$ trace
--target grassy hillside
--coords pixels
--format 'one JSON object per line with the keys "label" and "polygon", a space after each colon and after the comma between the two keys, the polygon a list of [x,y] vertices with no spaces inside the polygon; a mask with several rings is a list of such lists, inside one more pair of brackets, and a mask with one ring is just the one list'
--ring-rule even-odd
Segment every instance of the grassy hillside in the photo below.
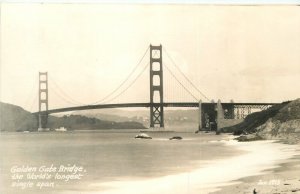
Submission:
{"label": "grassy hillside", "polygon": [[0,102],[0,130],[3,131],[24,131],[29,130],[27,131],[32,131],[37,129],[37,121],[34,115],[20,107],[10,104]]}
{"label": "grassy hillside", "polygon": [[297,99],[287,104],[282,108],[280,110],[274,117],[273,120],[276,121],[276,120],[282,122],[280,123],[285,122],[293,120],[297,120],[300,119],[300,99]]}

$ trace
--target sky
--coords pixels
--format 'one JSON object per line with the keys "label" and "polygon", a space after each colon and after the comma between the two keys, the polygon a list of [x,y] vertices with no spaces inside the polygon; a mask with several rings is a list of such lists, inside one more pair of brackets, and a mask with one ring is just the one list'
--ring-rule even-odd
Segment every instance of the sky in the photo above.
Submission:
{"label": "sky", "polygon": [[[167,70],[167,66],[199,100],[207,101],[190,85],[176,68],[166,53],[172,58],[183,73],[210,99],[228,102],[232,99],[236,102],[279,102],[295,99],[300,97],[298,86],[300,79],[300,6],[286,5],[243,6],[171,4],[49,4],[45,3],[33,4],[26,3],[21,4],[3,3],[1,7],[1,60],[0,101],[19,105],[30,111],[37,110],[38,82],[38,72],[48,71],[49,77],[49,109],[73,105],[57,96],[71,97],[73,101],[88,104],[95,102],[104,97],[120,85],[126,78],[138,63],[150,44],[163,46],[163,57],[165,101],[195,101],[171,75]],[[117,102],[149,102],[149,69],[146,69],[133,85]],[[149,52],[145,57],[132,78],[119,89],[126,88],[149,62]]]}

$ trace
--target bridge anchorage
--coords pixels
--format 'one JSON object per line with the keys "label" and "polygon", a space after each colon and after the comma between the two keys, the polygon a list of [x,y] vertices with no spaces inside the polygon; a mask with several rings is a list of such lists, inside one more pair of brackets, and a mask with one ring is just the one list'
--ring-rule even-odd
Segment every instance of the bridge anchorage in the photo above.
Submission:
{"label": "bridge anchorage", "polygon": [[[213,102],[204,102],[200,101],[196,98],[188,91],[194,98],[197,102],[164,102],[163,73],[162,50],[166,53],[166,50],[162,48],[162,45],[156,46],[150,45],[150,49],[148,48],[145,54],[150,50],[150,102],[146,103],[137,103],[101,104],[87,105],[63,108],[53,109],[49,110],[48,89],[48,72],[39,72],[39,88],[38,93],[39,97],[38,108],[39,112],[33,113],[37,116],[38,124],[38,130],[41,131],[47,130],[48,114],[57,113],[70,111],[98,109],[113,108],[141,107],[150,108],[150,128],[160,127],[165,128],[164,119],[164,107],[171,107],[198,108],[198,130],[217,130],[221,128],[235,124],[243,119],[255,109],[258,110],[264,110],[273,105],[279,103],[235,103],[232,101],[229,103],[223,103],[219,100],[217,103]],[[172,73],[166,64],[165,68],[172,74]],[[209,99],[205,96],[192,84],[208,101]],[[185,75],[183,76],[191,83]],[[173,61],[170,57],[167,52],[167,56]],[[180,82],[179,84],[185,88]],[[175,79],[179,82],[176,76]]]}

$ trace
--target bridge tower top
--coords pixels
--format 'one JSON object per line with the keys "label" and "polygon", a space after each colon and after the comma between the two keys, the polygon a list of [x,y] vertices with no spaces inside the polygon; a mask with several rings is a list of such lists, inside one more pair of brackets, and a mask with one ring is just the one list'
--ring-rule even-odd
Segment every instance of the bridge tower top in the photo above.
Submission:
{"label": "bridge tower top", "polygon": [[[47,114],[48,108],[48,73],[46,72],[39,72],[39,109],[39,129],[41,129],[46,128],[48,113]],[[46,112],[42,114],[41,111],[45,111]]]}
{"label": "bridge tower top", "polygon": [[162,45],[156,46],[150,45],[150,127],[156,127],[157,125],[160,127],[164,127],[164,122],[163,91],[163,76],[162,55]]}
{"label": "bridge tower top", "polygon": [[48,73],[46,72],[39,72],[39,112],[44,111],[48,111]]}

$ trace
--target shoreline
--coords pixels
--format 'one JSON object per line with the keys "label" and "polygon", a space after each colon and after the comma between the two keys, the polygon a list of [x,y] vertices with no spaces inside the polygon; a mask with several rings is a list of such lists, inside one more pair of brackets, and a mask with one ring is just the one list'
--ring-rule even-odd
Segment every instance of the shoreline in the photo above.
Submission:
{"label": "shoreline", "polygon": [[[273,194],[281,194],[300,193],[300,142],[292,145],[299,146],[296,150],[296,154],[287,159],[280,161],[272,168],[266,169],[262,171],[257,175],[251,175],[240,178],[236,180],[230,181],[229,185],[225,186],[218,187],[218,191],[210,192],[210,194],[252,194],[254,189],[255,189],[258,194],[264,194],[268,193]],[[283,144],[281,145],[287,145],[287,142],[279,140],[273,143]],[[265,139],[261,141],[266,141]]]}
{"label": "shoreline", "polygon": [[[171,175],[155,178],[140,180],[129,180],[105,182],[96,184],[99,187],[110,188],[102,192],[107,194],[130,193],[137,193],[136,188],[149,188],[149,190],[139,190],[138,193],[148,194],[163,193],[176,193],[174,194],[189,193],[191,194],[196,193],[213,193],[224,194],[223,188],[229,188],[227,194],[237,193],[239,192],[233,192],[232,188],[241,183],[243,184],[244,175],[249,173],[249,176],[254,177],[262,174],[265,172],[278,168],[278,164],[291,158],[296,153],[294,145],[283,144],[272,141],[238,142],[234,140],[224,140],[219,140],[232,148],[247,152],[239,155],[214,161],[205,165],[188,172]],[[263,160],[250,160],[253,158],[263,158]],[[263,157],[270,153],[269,157]],[[89,194],[94,192],[88,192]],[[250,194],[253,192],[247,192]]]}

